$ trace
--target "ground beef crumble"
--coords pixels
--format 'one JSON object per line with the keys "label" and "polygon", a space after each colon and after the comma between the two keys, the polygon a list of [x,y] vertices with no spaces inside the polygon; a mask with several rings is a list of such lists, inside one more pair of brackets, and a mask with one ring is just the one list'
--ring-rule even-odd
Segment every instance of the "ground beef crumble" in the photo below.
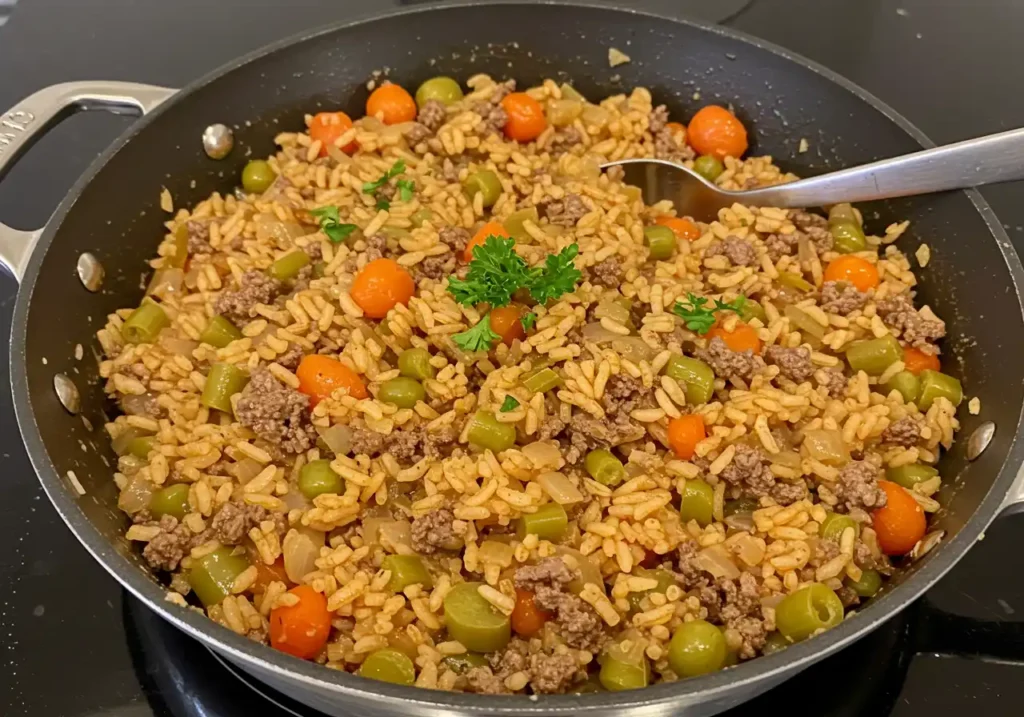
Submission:
{"label": "ground beef crumble", "polygon": [[461,534],[457,533],[454,524],[455,519],[452,511],[447,508],[441,508],[414,519],[411,527],[412,543],[413,549],[422,554],[432,554],[440,550],[459,550],[463,545],[463,539]]}
{"label": "ground beef crumble", "polygon": [[237,324],[244,324],[256,316],[255,308],[257,304],[272,304],[275,298],[284,291],[283,285],[277,280],[260,271],[251,270],[244,273],[241,279],[239,289],[234,291],[225,291],[217,299],[214,305],[215,313],[225,316]]}
{"label": "ground beef crumble", "polygon": [[821,374],[825,381],[819,385],[825,386],[826,391],[830,397],[840,399],[845,395],[848,379],[841,369],[832,368],[822,370]]}
{"label": "ground beef crumble", "polygon": [[874,509],[884,507],[886,503],[886,493],[878,486],[879,468],[869,461],[854,461],[848,463],[840,469],[838,479],[833,489],[840,502],[839,506],[847,511],[859,509],[870,511]]}
{"label": "ground beef crumble", "polygon": [[473,668],[465,673],[468,691],[484,694],[505,694],[510,692],[504,683],[509,676],[521,672],[526,674],[530,686],[535,693],[565,693],[575,683],[581,680],[585,675],[572,654],[565,653],[533,652],[528,642],[514,637],[503,651],[490,655],[491,666]]}
{"label": "ground beef crumble", "polygon": [[811,351],[804,347],[789,348],[773,345],[766,348],[765,357],[767,363],[777,365],[780,369],[780,374],[786,378],[796,383],[801,383],[810,379],[813,375],[815,370],[811,360]]}
{"label": "ground beef crumble", "polygon": [[467,245],[471,238],[470,232],[464,228],[452,226],[443,227],[439,232],[439,240],[450,248],[453,253],[461,256],[465,251]]}
{"label": "ground beef crumble", "polygon": [[944,322],[936,318],[928,318],[915,308],[911,297],[907,294],[899,294],[884,299],[878,303],[878,312],[885,323],[900,332],[904,340],[926,353],[937,354],[939,349],[932,343],[945,336],[946,330]]}
{"label": "ground beef crumble", "polygon": [[351,450],[354,455],[367,455],[373,457],[385,453],[389,454],[400,463],[412,464],[424,457],[431,458],[439,458],[449,454],[457,439],[457,433],[454,428],[449,427],[432,432],[421,426],[416,428],[396,430],[387,435],[361,427],[351,427]]}
{"label": "ground beef crumble", "polygon": [[557,556],[542,559],[534,565],[526,565],[517,569],[514,577],[515,587],[535,593],[540,587],[556,588],[560,589],[579,576],[579,571],[570,569],[564,560]]}
{"label": "ground beef crumble", "polygon": [[647,434],[643,425],[620,413],[614,417],[607,416],[602,419],[580,412],[575,412],[571,418],[567,427],[567,432],[571,446],[565,457],[568,462],[575,463],[589,451],[599,448],[609,448],[639,440]]}
{"label": "ground beef crumble", "polygon": [[425,128],[431,134],[436,133],[446,120],[447,111],[444,104],[437,100],[433,99],[427,101],[419,110],[417,116],[417,122]]}
{"label": "ground beef crumble", "polygon": [[587,214],[590,210],[578,194],[568,193],[562,200],[550,200],[539,205],[542,215],[552,224],[569,228],[574,227],[579,220]]}
{"label": "ground beef crumble", "polygon": [[917,444],[921,437],[921,427],[919,422],[911,417],[907,416],[896,421],[889,425],[881,434],[881,441],[885,443],[897,445],[909,448]]}
{"label": "ground beef crumble", "polygon": [[216,539],[223,545],[237,545],[246,537],[251,529],[260,525],[264,520],[274,520],[276,531],[280,534],[284,534],[288,522],[283,514],[273,513],[260,506],[247,504],[242,501],[233,500],[224,504],[214,515],[210,523],[210,530],[212,537]]}
{"label": "ground beef crumble", "polygon": [[705,253],[705,257],[723,255],[735,266],[750,266],[756,264],[758,259],[756,250],[750,241],[734,236],[728,236],[724,240],[712,244]]}
{"label": "ground beef crumble", "polygon": [[749,382],[756,372],[765,366],[764,361],[751,350],[740,352],[733,352],[720,337],[713,337],[705,349],[699,349],[695,352],[695,356],[710,365],[716,375],[728,381],[736,381]]}
{"label": "ground beef crumble", "polygon": [[237,402],[235,413],[238,422],[249,428],[260,437],[269,442],[279,444],[282,450],[289,454],[295,454],[308,450],[315,442],[317,435],[309,419],[309,397],[283,384],[265,369],[259,368],[253,371],[250,380]]}
{"label": "ground beef crumble", "polygon": [[632,377],[627,374],[619,374],[610,377],[607,382],[602,400],[603,407],[609,416],[628,416],[632,411],[653,405],[652,390],[645,388],[641,380]]}
{"label": "ground beef crumble", "polygon": [[844,281],[828,281],[823,284],[821,291],[820,306],[825,312],[846,316],[853,312],[862,308],[867,301],[873,294],[873,290],[866,292],[862,292],[851,283]]}
{"label": "ground beef crumble", "polygon": [[568,151],[573,147],[583,143],[583,135],[576,127],[570,126],[556,130],[549,142],[548,146],[552,153],[557,155]]}
{"label": "ground beef crumble", "polygon": [[387,238],[384,234],[378,233],[365,238],[366,250],[365,250],[367,261],[373,261],[384,257],[389,254],[387,243]]}
{"label": "ground beef crumble", "polygon": [[175,570],[182,559],[190,552],[193,541],[193,534],[185,525],[181,524],[173,516],[165,515],[158,521],[161,532],[148,542],[143,550],[143,557],[153,569],[170,572]]}
{"label": "ground beef crumble", "polygon": [[586,277],[591,283],[603,286],[609,288],[617,288],[622,284],[624,273],[621,257],[612,256],[586,269]]}
{"label": "ground beef crumble", "polygon": [[186,223],[186,229],[188,240],[188,245],[187,250],[190,255],[205,253],[213,253],[213,248],[209,243],[210,233],[209,222],[200,220],[191,220]]}
{"label": "ground beef crumble", "polygon": [[769,467],[769,460],[762,450],[745,444],[737,443],[735,447],[735,454],[733,459],[721,472],[720,477],[729,484],[740,486],[746,494],[758,498],[768,494],[775,485],[775,478]]}

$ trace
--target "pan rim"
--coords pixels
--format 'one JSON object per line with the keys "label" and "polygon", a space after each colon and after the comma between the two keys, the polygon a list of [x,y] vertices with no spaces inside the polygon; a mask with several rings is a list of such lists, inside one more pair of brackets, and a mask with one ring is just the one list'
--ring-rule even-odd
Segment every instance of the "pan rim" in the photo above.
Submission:
{"label": "pan rim", "polygon": [[[492,696],[445,692],[366,681],[351,674],[329,670],[258,645],[193,612],[174,608],[164,600],[166,591],[124,556],[84,517],[51,461],[37,426],[27,385],[26,341],[28,313],[35,284],[48,249],[86,186],[99,174],[112,157],[170,107],[242,67],[304,41],[393,17],[474,8],[481,2],[460,1],[372,14],[297,33],[232,60],[188,84],[150,114],[136,121],[90,164],[55,210],[28,263],[15,303],[11,343],[11,381],[17,420],[32,466],[57,512],[93,558],[125,588],[177,628],[233,660],[286,675],[292,681],[351,698],[369,701],[396,699],[418,707],[504,715],[581,712],[638,706],[664,707],[674,699],[698,694],[710,701],[740,687],[766,681],[796,671],[835,652],[888,619],[927,590],[952,567],[995,518],[1024,458],[1024,443],[1020,435],[1024,409],[1022,405],[1006,457],[990,490],[958,534],[944,545],[913,576],[839,626],[818,637],[712,675],[650,686],[638,691],[584,695],[547,695],[534,699],[498,699]],[[532,2],[520,0],[502,0],[485,4],[503,6],[567,6],[574,9],[644,17],[680,24],[764,50],[813,72],[848,91],[888,119],[924,148],[935,146],[928,137],[893,108],[848,79],[799,54],[739,31],[682,17],[581,0]],[[1024,317],[1024,267],[997,217],[977,190],[964,190],[967,197],[987,225],[1010,273],[1019,310]]]}

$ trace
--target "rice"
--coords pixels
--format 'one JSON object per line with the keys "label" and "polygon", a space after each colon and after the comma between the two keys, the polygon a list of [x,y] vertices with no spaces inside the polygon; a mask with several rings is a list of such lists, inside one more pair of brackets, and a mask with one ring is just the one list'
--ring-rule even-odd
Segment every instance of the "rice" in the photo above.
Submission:
{"label": "rice", "polygon": [[[122,332],[133,311],[115,311],[98,334],[106,392],[126,410],[106,426],[121,454],[115,475],[122,506],[136,521],[125,533],[155,568],[170,573],[172,602],[196,605],[187,576],[216,558],[239,566],[221,599],[205,608],[210,618],[261,643],[269,640],[270,615],[319,594],[330,619],[325,643],[310,655],[335,669],[355,671],[377,650],[393,647],[410,656],[417,686],[470,691],[574,691],[593,664],[618,650],[650,661],[653,681],[674,680],[668,644],[680,626],[700,619],[717,624],[739,660],[755,658],[777,626],[775,607],[788,594],[821,582],[852,608],[859,599],[844,582],[891,566],[870,523],[882,499],[882,471],[937,462],[960,428],[948,393],[924,407],[892,388],[909,366],[900,357],[869,373],[849,369],[844,351],[859,341],[898,339],[933,352],[941,323],[931,310],[894,309],[893,297],[911,296],[917,281],[907,257],[891,244],[909,229],[906,222],[890,225],[856,254],[878,273],[878,285],[851,303],[823,301],[837,254],[826,219],[798,211],[735,205],[696,229],[666,260],[649,261],[644,229],[675,214],[669,203],[646,207],[618,170],[597,171],[603,161],[665,153],[692,167],[684,137],[643,88],[582,106],[568,87],[549,80],[526,91],[548,111],[568,108],[571,113],[526,145],[507,140],[486,123],[509,88],[479,74],[465,99],[445,107],[439,129],[408,141],[415,125],[365,117],[332,138],[303,132],[281,132],[269,164],[276,178],[264,191],[212,196],[173,215],[150,267],[170,269],[183,235],[192,247],[180,287],[154,296],[168,323],[153,341],[127,343]],[[489,351],[466,351],[457,336],[482,320],[488,307],[460,305],[449,290],[448,277],[464,274],[464,244],[487,218],[504,221],[525,208],[514,250],[532,267],[575,243],[581,277],[573,290],[535,307],[533,328]],[[473,596],[522,634],[492,649],[489,664],[466,671],[454,658],[481,650],[449,633],[451,589],[467,580],[480,583]],[[382,313],[366,302],[357,280],[369,263],[384,258],[412,277],[415,293]],[[769,157],[725,158],[716,183],[730,190],[792,181]],[[720,311],[713,333],[700,333],[672,309],[691,294],[735,305],[741,295],[758,310]],[[313,354],[333,360],[354,378],[307,398],[320,374],[306,370]],[[393,400],[389,392],[411,372],[397,358],[410,348],[427,351],[412,400]],[[203,399],[214,364],[232,367],[242,378],[224,404]],[[512,446],[496,452],[478,446],[477,411],[514,436]],[[481,193],[468,197],[462,182],[481,169],[495,173],[501,190],[489,208]],[[936,512],[942,478],[934,475],[910,492],[924,512]],[[536,633],[522,629],[523,592],[546,604]],[[305,267],[284,282],[266,279],[276,263],[299,252]],[[216,346],[201,341],[218,314],[238,329]],[[309,212],[332,206],[349,237],[335,243],[331,222]],[[523,575],[565,567],[572,581],[541,577],[526,591]],[[943,538],[939,530],[922,537],[910,556],[919,559]],[[858,527],[831,535],[832,513],[847,514]],[[528,388],[538,370],[558,376],[545,392]],[[815,288],[807,294],[779,281],[794,273]],[[680,353],[700,369],[696,377],[677,370]],[[679,427],[697,417],[703,432],[682,437]],[[178,507],[150,511],[150,493]],[[914,255],[923,268],[931,253],[921,244]],[[732,350],[742,332],[753,351]]]}

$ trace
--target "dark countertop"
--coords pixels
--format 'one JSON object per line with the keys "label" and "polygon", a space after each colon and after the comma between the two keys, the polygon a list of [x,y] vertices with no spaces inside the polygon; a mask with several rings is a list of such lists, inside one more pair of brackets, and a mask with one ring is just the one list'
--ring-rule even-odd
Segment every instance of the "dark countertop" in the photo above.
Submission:
{"label": "dark countertop", "polygon": [[[165,709],[147,699],[139,684],[148,683],[133,635],[125,636],[125,618],[133,608],[116,583],[91,561],[45,500],[23,450],[14,422],[6,370],[0,395],[0,532],[5,548],[0,553],[0,572],[6,588],[0,598],[0,712],[6,715],[152,715]],[[762,0],[711,3],[697,3],[713,15],[741,8],[726,24],[799,52],[845,75],[888,102],[940,143],[1024,124],[1024,94],[1013,91],[1024,72],[1024,48],[1017,36],[1024,23],[1024,4],[1010,0]],[[121,79],[178,87],[242,53],[303,29],[401,2],[222,0],[217,2],[142,0],[22,0],[0,31],[0,109],[45,85],[73,79]],[[1024,657],[1013,620],[1024,611],[1024,585],[997,569],[1020,543],[1024,519],[1003,517],[979,546],[925,600],[952,612],[988,623],[937,623],[938,640],[970,654],[974,635],[999,634],[1001,657]],[[78,115],[65,122],[27,156],[0,186],[0,219],[21,229],[38,227],[84,168],[131,120],[103,115]],[[914,660],[891,715],[1004,714],[1024,699],[1024,667],[956,656],[926,655]],[[1008,185],[983,191],[1016,242],[1024,235],[1024,205],[1017,199],[1018,185]],[[0,333],[8,334],[16,284],[0,274]],[[688,3],[648,0],[634,5],[681,7]],[[0,363],[8,363],[6,339],[0,347]]]}

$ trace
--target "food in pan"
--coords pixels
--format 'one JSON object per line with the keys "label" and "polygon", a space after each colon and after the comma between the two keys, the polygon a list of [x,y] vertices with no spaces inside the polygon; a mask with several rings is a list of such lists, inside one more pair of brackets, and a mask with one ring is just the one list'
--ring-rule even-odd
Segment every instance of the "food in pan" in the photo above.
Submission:
{"label": "food in pan", "polygon": [[831,629],[897,570],[942,539],[926,525],[942,480],[934,464],[954,440],[962,386],[941,370],[938,345],[946,326],[928,307],[915,307],[911,261],[893,245],[907,223],[878,228],[848,204],[817,213],[734,205],[709,225],[678,216],[668,202],[645,207],[638,190],[599,166],[611,159],[654,156],[684,163],[726,189],[748,188],[792,180],[766,157],[747,157],[748,131],[731,111],[703,106],[683,125],[643,88],[594,102],[551,80],[527,90],[480,75],[464,83],[438,76],[411,93],[396,83],[373,87],[361,120],[337,111],[308,116],[305,131],[280,133],[276,155],[247,162],[235,193],[212,196],[168,220],[146,299],[112,315],[99,333],[107,391],[124,412],[106,426],[119,456],[115,479],[145,561],[169,580],[168,600],[197,607],[227,628],[290,654],[375,679],[439,689],[492,693],[549,693],[631,689],[720,670]]}

